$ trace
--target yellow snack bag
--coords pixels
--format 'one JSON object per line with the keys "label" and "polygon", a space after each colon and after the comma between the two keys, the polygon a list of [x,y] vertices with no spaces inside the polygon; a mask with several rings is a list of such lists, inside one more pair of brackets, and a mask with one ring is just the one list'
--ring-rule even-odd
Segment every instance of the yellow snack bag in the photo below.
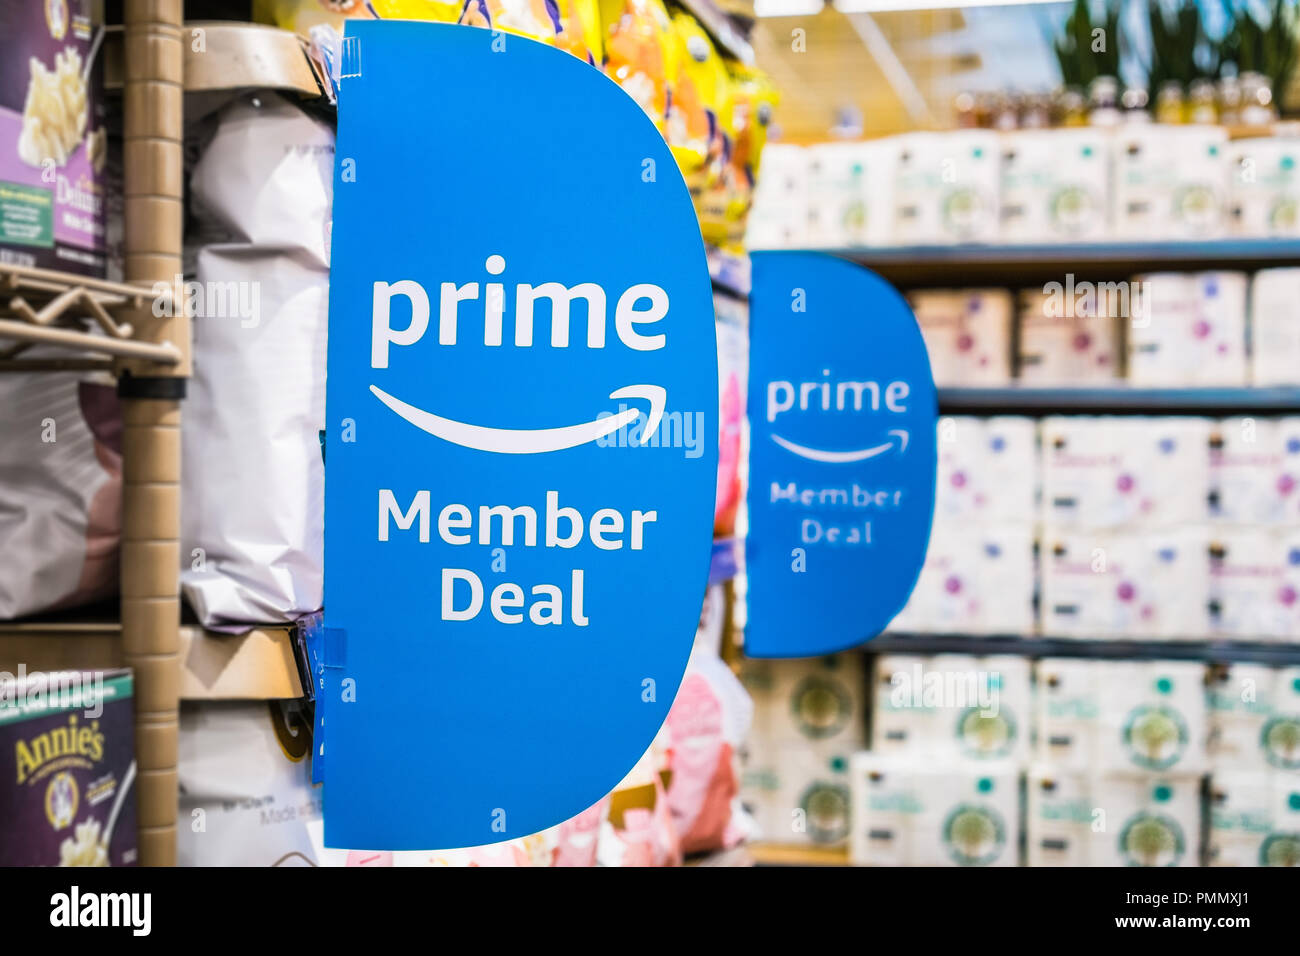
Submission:
{"label": "yellow snack bag", "polygon": [[601,24],[597,0],[558,0],[560,30],[556,39],[557,46],[599,68],[603,62],[603,50]]}
{"label": "yellow snack bag", "polygon": [[600,0],[601,19],[604,26],[605,67],[607,72],[643,109],[663,133],[668,102],[668,82],[672,32],[671,20],[661,0]]}
{"label": "yellow snack bag", "polygon": [[382,19],[398,19],[453,23],[458,21],[466,5],[465,0],[368,0],[377,16]]}
{"label": "yellow snack bag", "polygon": [[344,28],[344,20],[351,18],[369,19],[373,18],[364,0],[253,0],[253,19],[258,22],[277,26],[306,36],[312,27],[321,24],[328,24],[341,34]]}
{"label": "yellow snack bag", "polygon": [[729,232],[727,212],[732,196],[738,191],[734,181],[736,171],[733,162],[736,131],[734,123],[735,115],[735,93],[733,84],[719,56],[716,61],[721,68],[716,74],[716,92],[711,107],[714,118],[715,135],[711,144],[705,187],[697,201],[697,209],[704,238],[715,245],[725,245]]}
{"label": "yellow snack bag", "polygon": [[751,67],[734,62],[728,64],[732,94],[731,100],[732,112],[731,121],[733,140],[729,163],[729,173],[725,177],[728,192],[724,217],[726,221],[729,240],[738,240],[743,233],[752,198],[762,151],[776,98],[776,92],[764,74]]}
{"label": "yellow snack bag", "polygon": [[676,12],[672,18],[674,48],[673,69],[669,79],[669,98],[665,132],[666,138],[692,194],[698,193],[706,183],[710,145],[715,125],[708,106],[716,85],[716,76],[711,68],[710,57],[716,57],[710,39],[693,17],[685,12]]}
{"label": "yellow snack bag", "polygon": [[466,0],[458,22],[462,24],[503,31],[554,44],[560,29],[559,9],[553,0]]}

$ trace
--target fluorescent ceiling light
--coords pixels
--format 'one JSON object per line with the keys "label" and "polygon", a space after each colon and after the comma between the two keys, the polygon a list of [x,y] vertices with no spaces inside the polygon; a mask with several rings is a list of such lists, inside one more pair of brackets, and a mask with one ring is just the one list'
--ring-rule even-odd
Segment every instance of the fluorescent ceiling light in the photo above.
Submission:
{"label": "fluorescent ceiling light", "polygon": [[962,8],[971,8],[1065,2],[1063,0],[833,0],[833,7],[842,14]]}
{"label": "fluorescent ceiling light", "polygon": [[824,0],[754,0],[754,13],[756,17],[775,17],[814,16],[821,12],[824,7]]}

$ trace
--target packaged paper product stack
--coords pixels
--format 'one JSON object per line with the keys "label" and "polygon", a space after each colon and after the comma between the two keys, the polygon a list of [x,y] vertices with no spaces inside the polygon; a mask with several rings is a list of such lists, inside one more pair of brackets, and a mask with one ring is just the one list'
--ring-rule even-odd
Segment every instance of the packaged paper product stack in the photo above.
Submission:
{"label": "packaged paper product stack", "polygon": [[1205,772],[1207,727],[1203,663],[1174,661],[1102,661],[1046,657],[1037,663],[1035,759],[1063,772],[1100,773],[1153,773],[1197,776]]}
{"label": "packaged paper product stack", "polygon": [[1034,765],[1027,777],[1026,852],[1028,866],[1199,866],[1201,806],[1201,778],[1187,775],[1094,775],[1060,770],[1050,765]]}
{"label": "packaged paper product stack", "polygon": [[1218,421],[1211,436],[1211,512],[1215,522],[1209,547],[1211,627],[1215,635],[1232,640],[1294,641],[1300,638],[1300,417],[1274,419],[1247,417]]}
{"label": "packaged paper product stack", "polygon": [[1208,748],[1212,771],[1208,791],[1207,863],[1212,866],[1300,866],[1300,667],[1276,668],[1252,664],[1236,663],[1211,667],[1207,688],[1210,728]]}
{"label": "packaged paper product stack", "polygon": [[1300,384],[1300,269],[1292,268],[1261,269],[1253,275],[1250,294],[1250,331],[1251,335],[1250,382],[1256,386],[1283,386]]}
{"label": "packaged paper product stack", "polygon": [[1017,866],[1020,810],[1020,769],[1010,762],[996,761],[985,764],[944,767],[905,756],[862,752],[853,756],[851,767],[852,830],[850,853],[853,864],[887,866]]}
{"label": "packaged paper product stack", "polygon": [[941,133],[911,133],[897,138],[898,157],[893,184],[894,210],[892,240],[896,245],[917,245],[996,241],[999,229],[1000,151],[999,133],[987,130],[964,130]]}
{"label": "packaged paper product stack", "polygon": [[916,292],[909,296],[909,301],[922,332],[936,385],[943,387],[969,387],[1006,385],[1011,379],[1011,354],[1012,306],[1010,293],[1002,289],[979,290],[931,290]]}
{"label": "packaged paper product stack", "polygon": [[1225,231],[1227,198],[1230,173],[1226,164],[1227,136],[1225,128],[1206,124],[1179,126],[1163,124],[1151,125],[1129,125],[1117,129],[1114,140],[1114,198],[1113,237],[1120,240],[1192,240],[1218,237]]}
{"label": "packaged paper product stack", "polygon": [[1032,419],[998,415],[990,418],[958,417],[943,418],[938,425],[939,458],[934,522],[926,561],[908,605],[890,626],[896,632],[994,634],[1031,634],[1034,629],[1034,515],[1037,490],[1037,425]]}
{"label": "packaged paper product stack", "polygon": [[1230,170],[1228,220],[1231,234],[1244,237],[1283,237],[1300,235],[1300,143],[1300,139],[1292,137],[1259,137],[1232,141],[1227,148]]}
{"label": "packaged paper product stack", "polygon": [[871,727],[874,754],[909,756],[947,768],[963,762],[1005,760],[1022,767],[1029,757],[1033,711],[1029,659],[1007,655],[985,656],[942,654],[932,656],[882,655],[876,658],[874,679],[875,687]]}
{"label": "packaged paper product stack", "polygon": [[1207,566],[1210,421],[1198,418],[1119,418],[1049,417],[1041,423],[1043,536],[1040,543],[1041,625],[1046,635],[1097,638],[1196,639],[1210,632]]}
{"label": "packaged paper product stack", "polygon": [[1267,866],[1290,867],[1300,866],[1300,774],[1229,772],[1213,775],[1209,785],[1209,829],[1206,855],[1209,866]]}
{"label": "packaged paper product stack", "polygon": [[1037,664],[1035,761],[1027,781],[1026,845],[1029,865],[1108,866],[1194,866],[1199,864],[1202,776],[1207,767],[1204,665],[1197,662],[1153,661],[1100,661],[1048,658]]}
{"label": "packaged paper product stack", "polygon": [[895,151],[891,140],[880,140],[875,142],[819,144],[808,149],[808,245],[815,247],[851,247],[882,244],[888,241],[892,213],[887,190],[893,174]]}
{"label": "packaged paper product stack", "polygon": [[849,834],[849,757],[865,744],[864,715],[864,677],[860,655],[847,653],[827,658],[781,661],[746,661],[741,677],[754,702],[754,726],[746,747],[741,798],[754,815],[762,840],[779,843],[841,844]]}
{"label": "packaged paper product stack", "polygon": [[1023,130],[1004,136],[1002,144],[1000,241],[1010,243],[1094,241],[1109,235],[1110,132],[1097,126],[1073,129]]}
{"label": "packaged paper product stack", "polygon": [[1244,386],[1248,380],[1246,345],[1248,276],[1238,272],[1158,273],[1136,277],[1133,285],[1139,288],[1143,306],[1141,315],[1130,323],[1128,338],[1128,377],[1133,386],[1148,387]]}
{"label": "packaged paper product stack", "polygon": [[[1100,385],[1113,382],[1119,377],[1121,356],[1120,323],[1131,316],[1134,303],[1111,296],[1106,284],[1076,284],[1070,275],[1065,283],[1049,283],[1045,291],[1027,290],[1020,293],[1016,366],[1018,380],[1026,385],[1049,387],[1077,385]],[[1117,291],[1124,292],[1124,283],[1116,283]]]}
{"label": "packaged paper product stack", "polygon": [[[183,442],[182,588],[190,604],[205,627],[290,621],[321,606],[322,554],[324,389],[334,133],[280,96],[259,92],[238,98],[204,123],[199,152],[190,174],[190,211],[196,221],[187,238],[187,255],[195,289],[194,372],[189,384]],[[355,441],[343,420],[326,436],[329,441]]]}
{"label": "packaged paper product stack", "polygon": [[765,147],[762,156],[762,174],[756,183],[753,209],[749,218],[745,243],[747,248],[754,250],[802,247],[807,244],[810,200],[809,151],[797,145],[772,144]]}

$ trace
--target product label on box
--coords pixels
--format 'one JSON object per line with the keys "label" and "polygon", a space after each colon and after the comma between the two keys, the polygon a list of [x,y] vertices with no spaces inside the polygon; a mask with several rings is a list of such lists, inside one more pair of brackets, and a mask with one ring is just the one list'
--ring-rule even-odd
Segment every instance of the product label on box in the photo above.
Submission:
{"label": "product label on box", "polygon": [[916,320],[900,295],[878,276],[842,260],[812,253],[755,254],[751,304],[749,529],[747,538],[748,610],[745,650],[756,657],[797,657],[824,654],[850,647],[878,634],[904,606],[924,562],[933,513],[936,469],[936,397],[926,352]]}
{"label": "product label on box", "polygon": [[[718,454],[718,368],[710,278],[690,196],[664,141],[635,102],[609,79],[574,56],[514,35],[433,23],[349,21],[343,52],[334,208],[328,366],[325,591],[326,660],[317,706],[326,708],[325,833],[329,846],[427,850],[491,844],[538,832],[583,812],[615,787],[651,743],[674,698],[692,646],[710,563]],[[430,70],[469,89],[510,89],[509,108],[488,110],[472,97],[424,97]]]}
{"label": "product label on box", "polygon": [[60,269],[83,274],[102,275],[105,267],[105,166],[107,139],[101,90],[102,63],[87,0],[33,2],[0,4],[0,35],[4,44],[0,64],[0,263]]}
{"label": "product label on box", "polygon": [[137,857],[134,776],[134,735],[131,674],[122,671],[0,674],[0,866],[134,866]]}

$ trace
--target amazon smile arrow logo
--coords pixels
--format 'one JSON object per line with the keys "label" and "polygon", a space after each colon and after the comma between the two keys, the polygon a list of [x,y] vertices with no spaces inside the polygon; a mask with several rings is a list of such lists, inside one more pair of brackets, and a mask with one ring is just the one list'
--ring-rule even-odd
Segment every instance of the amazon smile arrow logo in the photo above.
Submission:
{"label": "amazon smile arrow logo", "polygon": [[[544,429],[510,429],[470,424],[438,416],[400,400],[372,384],[369,389],[384,404],[399,416],[429,434],[462,447],[503,454],[536,454],[567,449],[598,440],[632,423],[643,413],[638,409],[626,409],[620,413],[577,424]],[[666,405],[666,389],[657,385],[637,384],[618,389],[608,394],[611,399],[644,399],[649,405],[644,434],[647,438],[658,430]]]}
{"label": "amazon smile arrow logo", "polygon": [[877,456],[891,449],[897,438],[900,454],[907,448],[909,434],[905,429],[890,430],[891,440],[882,444],[862,449],[843,451],[833,451],[814,448],[792,442],[774,433],[770,436],[774,442],[794,454],[807,459],[827,463],[848,463],[866,460]]}

